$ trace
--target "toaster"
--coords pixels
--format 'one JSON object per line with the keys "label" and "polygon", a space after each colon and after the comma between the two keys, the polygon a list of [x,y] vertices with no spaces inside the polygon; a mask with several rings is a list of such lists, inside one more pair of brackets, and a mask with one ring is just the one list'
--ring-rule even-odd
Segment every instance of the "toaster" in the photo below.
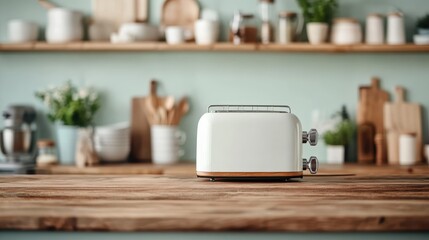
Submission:
{"label": "toaster", "polygon": [[302,145],[307,142],[314,147],[318,142],[318,133],[314,128],[308,132],[302,131],[300,120],[292,113],[289,106],[277,105],[210,105],[206,113],[199,119],[197,134],[196,172],[198,177],[210,178],[213,182],[216,178],[278,178],[287,180],[291,178],[303,178],[303,170],[308,170],[313,174],[317,173],[319,163],[316,157],[312,156],[308,160],[302,158]]}

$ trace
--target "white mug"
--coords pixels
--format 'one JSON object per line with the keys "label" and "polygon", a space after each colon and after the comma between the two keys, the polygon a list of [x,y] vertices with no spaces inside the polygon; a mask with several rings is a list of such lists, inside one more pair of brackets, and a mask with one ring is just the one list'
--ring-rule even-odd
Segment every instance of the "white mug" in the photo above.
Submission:
{"label": "white mug", "polygon": [[195,40],[198,45],[210,45],[216,43],[218,39],[219,33],[219,23],[216,21],[202,19],[195,21]]}
{"label": "white mug", "polygon": [[28,21],[22,20],[12,20],[8,22],[8,39],[10,43],[20,43],[33,42],[37,40],[38,34],[38,26],[36,23]]}
{"label": "white mug", "polygon": [[166,40],[168,44],[174,45],[177,44],[181,44],[185,42],[185,30],[183,27],[177,26],[170,26],[168,27],[167,27],[165,32],[166,36]]}
{"label": "white mug", "polygon": [[179,147],[184,144],[186,140],[186,134],[178,129],[176,126],[160,125],[152,125],[151,128],[151,142],[152,156],[152,160],[154,164],[172,164],[177,162],[180,157],[184,155],[184,150]]}

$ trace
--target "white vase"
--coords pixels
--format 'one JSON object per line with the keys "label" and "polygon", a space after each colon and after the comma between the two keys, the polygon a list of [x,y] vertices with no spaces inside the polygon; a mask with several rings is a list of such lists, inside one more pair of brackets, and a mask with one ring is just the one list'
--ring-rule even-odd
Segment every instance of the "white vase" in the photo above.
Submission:
{"label": "white vase", "polygon": [[310,44],[314,44],[315,45],[325,43],[328,35],[328,24],[326,23],[310,22],[312,23],[307,23],[306,27],[308,39],[309,39]]}
{"label": "white vase", "polygon": [[342,145],[328,145],[327,148],[327,162],[330,164],[343,164],[344,162],[345,151],[345,147]]}
{"label": "white vase", "polygon": [[58,151],[60,163],[64,165],[74,165],[75,163],[75,156],[77,139],[78,127],[75,126],[57,125],[57,133]]}

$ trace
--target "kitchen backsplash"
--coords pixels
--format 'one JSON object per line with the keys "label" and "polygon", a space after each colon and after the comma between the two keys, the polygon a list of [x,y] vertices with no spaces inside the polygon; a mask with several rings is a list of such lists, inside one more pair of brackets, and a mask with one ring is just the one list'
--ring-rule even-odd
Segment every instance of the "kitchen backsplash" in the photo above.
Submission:
{"label": "kitchen backsplash", "polygon": [[[408,99],[413,102],[420,102],[423,106],[423,126],[425,142],[428,142],[428,116],[429,98],[427,92],[429,88],[429,57],[427,53],[417,54],[343,54],[242,53],[142,52],[120,52],[118,53],[0,53],[0,110],[4,109],[9,103],[32,103],[41,111],[45,108],[34,98],[34,92],[51,84],[57,85],[69,79],[78,84],[89,85],[99,89],[102,95],[102,108],[96,119],[97,124],[106,124],[130,119],[130,97],[148,94],[149,80],[154,78],[160,81],[160,95],[167,93],[177,96],[188,95],[191,103],[191,113],[185,117],[181,127],[188,135],[184,159],[195,159],[196,132],[198,119],[207,109],[209,104],[289,104],[293,111],[301,120],[305,131],[311,127],[312,110],[318,109],[327,114],[337,110],[345,103],[354,119],[358,96],[358,85],[369,84],[372,76],[380,76],[383,88],[393,93],[395,84],[404,86],[409,90]],[[340,16],[352,16],[363,20],[369,12],[386,12],[399,7],[405,14],[409,40],[415,19],[429,11],[429,2],[425,0],[401,1],[377,0],[340,0]],[[7,21],[13,18],[22,18],[36,21],[41,24],[45,24],[45,11],[34,1],[14,1],[0,0],[0,40],[4,41]],[[236,8],[257,13],[257,0],[206,0],[200,2],[203,8],[208,7],[219,11],[224,27]],[[78,1],[52,1],[61,5],[90,13],[91,1],[85,0]],[[41,137],[53,135],[53,128],[44,116],[38,120]],[[161,1],[150,1],[150,18],[152,23],[158,23]],[[298,10],[295,0],[276,1],[276,11],[285,9]],[[305,155],[317,155],[322,162],[325,158],[325,149],[322,143],[319,147],[305,149]]]}

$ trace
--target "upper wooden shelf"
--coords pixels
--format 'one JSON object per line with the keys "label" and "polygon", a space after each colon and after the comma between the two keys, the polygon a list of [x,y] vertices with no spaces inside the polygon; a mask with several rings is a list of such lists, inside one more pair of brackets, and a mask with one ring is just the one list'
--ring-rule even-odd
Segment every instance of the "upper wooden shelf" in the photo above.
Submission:
{"label": "upper wooden shelf", "polygon": [[118,44],[113,44],[106,42],[82,42],[59,44],[51,44],[44,42],[35,42],[37,43],[15,44],[7,44],[9,43],[0,44],[0,52],[40,52],[51,51],[60,52],[83,51],[173,51],[236,51],[259,52],[295,52],[346,53],[393,53],[397,52],[410,53],[429,53],[429,45],[416,45],[412,44],[398,45],[341,45],[326,44],[318,45],[311,45],[307,43],[297,43],[284,45],[278,44],[252,44],[234,45],[230,43],[217,43],[213,45],[203,46],[190,43],[175,45],[169,45],[163,42],[153,42]]}

